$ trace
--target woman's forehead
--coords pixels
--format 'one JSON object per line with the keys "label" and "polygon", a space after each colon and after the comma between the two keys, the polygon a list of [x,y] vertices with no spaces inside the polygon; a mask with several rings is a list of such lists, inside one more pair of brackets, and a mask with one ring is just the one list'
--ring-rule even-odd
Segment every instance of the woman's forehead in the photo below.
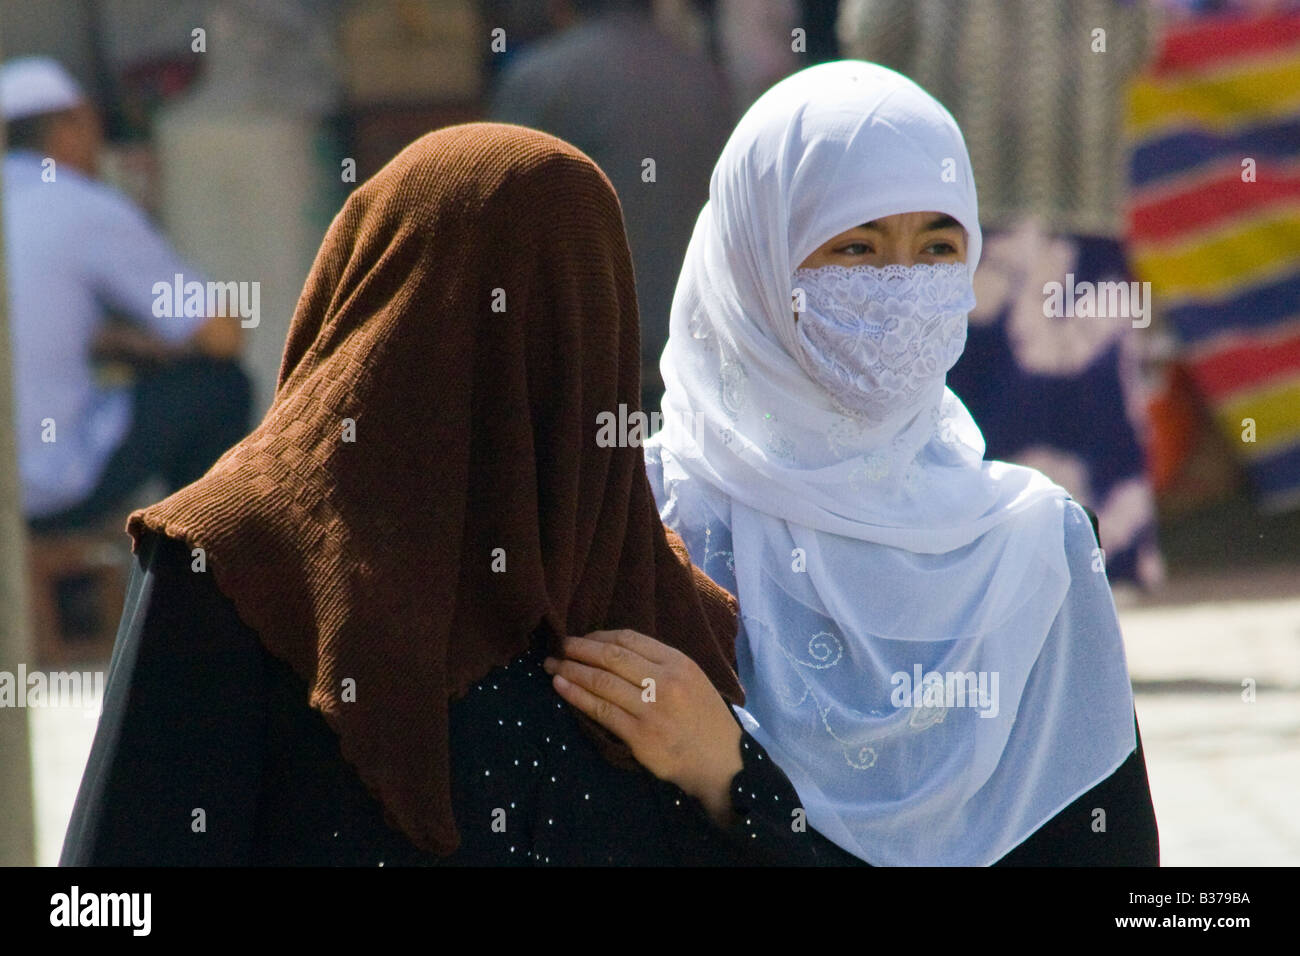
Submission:
{"label": "woman's forehead", "polygon": [[887,232],[897,230],[911,225],[921,231],[933,231],[952,228],[964,228],[952,215],[934,211],[902,213],[876,218],[852,228]]}
{"label": "woman's forehead", "polygon": [[903,213],[880,217],[852,227],[831,237],[828,241],[833,241],[841,236],[862,231],[868,231],[886,234],[903,232],[922,233],[955,229],[965,233],[965,227],[954,217],[948,214],[931,211],[926,212]]}

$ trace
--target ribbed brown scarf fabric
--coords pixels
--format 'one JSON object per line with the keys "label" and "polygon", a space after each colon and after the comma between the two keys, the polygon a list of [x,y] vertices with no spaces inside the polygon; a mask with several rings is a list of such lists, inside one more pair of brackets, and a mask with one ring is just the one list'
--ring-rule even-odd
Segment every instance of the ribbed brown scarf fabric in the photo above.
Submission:
{"label": "ribbed brown scarf fabric", "polygon": [[[639,342],[633,274],[617,197],[603,173],[579,150],[547,134],[507,124],[473,123],[444,128],[416,140],[349,198],[324,239],[292,319],[274,401],[262,423],[194,483],[128,518],[134,548],[147,528],[204,549],[214,581],[271,652],[288,662],[310,685],[310,700],[339,736],[343,755],[383,806],[388,820],[421,848],[443,855],[459,845],[449,789],[450,761],[474,758],[448,752],[448,706],[488,672],[523,652],[537,629],[549,637],[625,626],[647,633],[692,655],[729,702],[743,700],[734,669],[735,603],[688,562],[683,545],[660,524],[638,447],[604,448],[597,445],[597,413],[639,406]],[[631,761],[627,750],[589,721],[583,724],[611,759]],[[355,701],[345,700],[344,681],[355,680]]]}

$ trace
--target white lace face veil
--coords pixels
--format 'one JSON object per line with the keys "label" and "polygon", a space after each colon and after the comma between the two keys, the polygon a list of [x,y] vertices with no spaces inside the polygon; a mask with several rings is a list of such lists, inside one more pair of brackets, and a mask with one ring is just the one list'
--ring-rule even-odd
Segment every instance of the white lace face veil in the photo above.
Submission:
{"label": "white lace face veil", "polygon": [[[1038,659],[1070,635],[1056,632],[1072,581],[1065,545],[1067,493],[1035,470],[983,459],[984,439],[967,410],[939,376],[898,415],[873,422],[841,414],[800,363],[790,298],[795,267],[827,239],[855,225],[899,212],[934,211],[951,215],[968,230],[967,272],[973,276],[982,249],[975,186],[964,141],[950,113],[909,79],[875,64],[844,60],[805,69],[770,88],[742,118],[719,159],[687,252],[672,308],[670,337],[662,359],[664,428],[647,450],[662,459],[665,507],[705,571],[709,534],[725,533],[743,622],[737,660],[749,700],[741,717],[796,784],[812,825],[846,849],[876,864],[983,864],[993,862],[1133,750],[1131,698],[1122,652],[1099,670],[1029,680]],[[988,708],[908,710],[896,703],[897,674],[980,674],[1000,698]],[[1066,748],[1088,733],[1090,743],[1042,757],[1029,720],[1041,721]],[[1063,689],[1073,677],[1086,682],[1104,703],[1083,713]]]}
{"label": "white lace face veil", "polygon": [[976,303],[971,277],[963,263],[918,263],[914,265],[827,265],[796,270],[794,296],[801,315],[797,330],[800,349],[795,356],[808,375],[823,386],[836,410],[869,424],[904,418],[943,382],[965,346],[968,314]]}

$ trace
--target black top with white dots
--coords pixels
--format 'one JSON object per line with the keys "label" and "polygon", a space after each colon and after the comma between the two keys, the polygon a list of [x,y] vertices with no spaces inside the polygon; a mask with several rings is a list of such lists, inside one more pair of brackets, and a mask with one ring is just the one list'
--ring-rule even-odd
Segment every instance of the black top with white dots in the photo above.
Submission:
{"label": "black top with white dots", "polygon": [[[445,859],[425,853],[384,821],[381,808],[341,756],[336,735],[307,703],[306,685],[287,665],[269,653],[206,574],[192,573],[186,545],[150,534],[137,553],[105,694],[104,708],[63,847],[63,865],[626,865],[743,864],[770,861],[774,835],[789,827],[798,798],[787,780],[753,740],[745,739],[745,770],[736,776],[735,825],[726,831],[711,821],[698,801],[647,772],[617,769],[601,757],[542,669],[540,645],[490,674],[450,709],[453,809],[461,837],[461,848]],[[780,862],[815,864],[820,858],[812,839],[781,847]]]}

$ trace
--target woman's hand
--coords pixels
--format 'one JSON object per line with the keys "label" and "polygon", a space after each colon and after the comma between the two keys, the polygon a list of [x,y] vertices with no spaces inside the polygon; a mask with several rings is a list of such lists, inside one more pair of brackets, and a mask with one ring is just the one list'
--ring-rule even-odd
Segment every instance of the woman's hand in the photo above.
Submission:
{"label": "woman's hand", "polygon": [[661,779],[669,780],[700,801],[720,827],[731,823],[730,782],[743,766],[740,750],[741,730],[727,705],[700,667],[687,655],[637,631],[623,630],[593,632],[583,637],[566,637],[562,643],[565,659],[546,658],[544,666],[559,694],[569,703],[623,740],[644,767]]}

